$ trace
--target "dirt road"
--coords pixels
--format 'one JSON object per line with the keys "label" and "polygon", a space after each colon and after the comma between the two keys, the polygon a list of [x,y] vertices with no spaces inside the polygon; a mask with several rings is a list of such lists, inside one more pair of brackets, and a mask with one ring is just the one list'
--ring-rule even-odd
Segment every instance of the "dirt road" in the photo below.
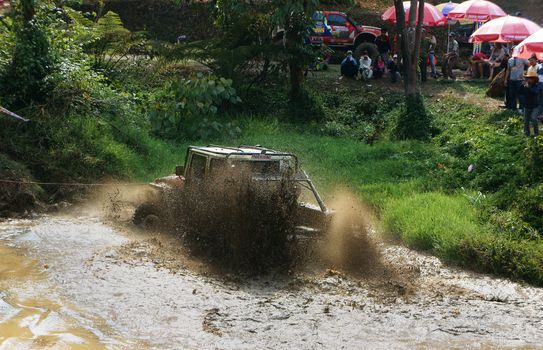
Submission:
{"label": "dirt road", "polygon": [[496,278],[445,267],[436,259],[399,246],[379,244],[383,268],[369,277],[354,277],[320,266],[305,267],[288,275],[273,275],[255,278],[242,278],[229,274],[211,273],[203,264],[191,260],[171,241],[154,239],[128,226],[114,227],[93,216],[74,217],[58,215],[0,222],[0,349],[31,349],[42,348],[65,349],[317,349],[343,348],[350,349],[472,348],[477,349],[512,348],[543,349],[543,290]]}

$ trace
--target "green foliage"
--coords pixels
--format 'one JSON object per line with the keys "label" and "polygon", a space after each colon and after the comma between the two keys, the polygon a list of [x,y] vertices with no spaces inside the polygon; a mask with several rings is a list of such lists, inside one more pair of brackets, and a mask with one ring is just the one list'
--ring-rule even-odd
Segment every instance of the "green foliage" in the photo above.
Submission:
{"label": "green foliage", "polygon": [[200,137],[209,136],[209,132],[213,130],[217,132],[225,131],[228,133],[235,132],[235,127],[228,125],[223,125],[216,121],[211,122],[208,120],[216,117],[219,111],[233,104],[237,104],[241,101],[232,85],[232,81],[224,78],[219,79],[209,76],[197,75],[189,78],[168,82],[164,88],[157,92],[151,104],[155,106],[150,112],[150,117],[155,133],[167,138]]}
{"label": "green foliage", "polygon": [[324,115],[324,111],[320,97],[309,89],[302,89],[299,93],[291,97],[289,101],[288,109],[288,113],[291,119],[297,121],[318,121],[323,119]]}
{"label": "green foliage", "polygon": [[431,118],[426,110],[422,96],[419,93],[414,95],[406,95],[405,108],[399,116],[396,127],[395,134],[398,139],[415,139],[424,140],[429,138],[431,130]]}
{"label": "green foliage", "polygon": [[42,18],[36,15],[36,5],[34,0],[21,0],[17,5],[14,24],[15,43],[10,62],[3,73],[1,79],[2,90],[7,104],[13,107],[19,107],[29,104],[43,102],[49,89],[46,78],[53,68],[49,42]]}
{"label": "green foliage", "polygon": [[323,128],[323,132],[328,135],[337,136],[350,137],[364,142],[371,143],[378,141],[388,131],[395,121],[400,110],[398,106],[402,99],[400,95],[389,91],[374,90],[367,92],[360,96],[343,95],[339,95],[335,93],[326,93],[324,100],[325,114],[328,121]]}

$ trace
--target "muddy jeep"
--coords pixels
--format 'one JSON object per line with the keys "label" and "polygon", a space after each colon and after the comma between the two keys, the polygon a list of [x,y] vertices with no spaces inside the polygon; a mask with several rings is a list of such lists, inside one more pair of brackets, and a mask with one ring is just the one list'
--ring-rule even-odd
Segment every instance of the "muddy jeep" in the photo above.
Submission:
{"label": "muddy jeep", "polygon": [[[213,212],[218,205],[223,207],[245,195],[244,200],[258,201],[264,197],[269,203],[284,202],[295,203],[295,205],[285,205],[279,209],[279,213],[293,214],[298,233],[315,233],[326,229],[332,214],[325,205],[310,178],[299,166],[298,158],[293,154],[269,149],[258,146],[247,146],[231,147],[210,145],[206,147],[190,146],[187,151],[184,166],[177,166],[174,175],[159,178],[149,184],[153,191],[151,199],[137,208],[133,218],[134,223],[146,227],[155,227],[159,225],[174,224],[184,221],[193,226],[206,220],[192,217],[194,212],[201,212],[207,208],[206,214],[208,221],[216,218]],[[266,215],[264,209],[260,212],[234,212],[240,215]],[[267,215],[277,215],[277,210]],[[252,196],[246,194],[251,190]]]}

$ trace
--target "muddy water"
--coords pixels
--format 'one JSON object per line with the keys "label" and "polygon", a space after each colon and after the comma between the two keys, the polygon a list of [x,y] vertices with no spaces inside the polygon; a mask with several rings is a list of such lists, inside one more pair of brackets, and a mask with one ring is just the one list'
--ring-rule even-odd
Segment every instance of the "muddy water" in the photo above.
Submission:
{"label": "muddy water", "polygon": [[103,349],[320,349],[338,348],[397,349],[473,348],[478,349],[510,348],[543,349],[543,290],[504,280],[445,267],[436,259],[391,244],[379,244],[382,267],[369,276],[355,277],[321,266],[306,266],[291,274],[242,279],[234,275],[213,273],[207,270],[205,264],[189,260],[174,241],[152,238],[126,225],[113,227],[96,217],[45,216],[32,220],[15,220],[0,222],[0,349]]}

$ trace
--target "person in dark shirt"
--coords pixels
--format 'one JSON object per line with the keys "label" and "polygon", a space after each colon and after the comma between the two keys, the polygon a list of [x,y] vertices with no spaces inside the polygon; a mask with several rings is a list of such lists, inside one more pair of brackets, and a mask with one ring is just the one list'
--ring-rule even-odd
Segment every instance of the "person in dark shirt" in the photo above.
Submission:
{"label": "person in dark shirt", "polygon": [[388,35],[387,34],[387,30],[385,29],[381,29],[381,34],[375,38],[375,44],[377,47],[379,54],[385,63],[387,65],[389,61],[389,57],[391,49],[390,39]]}
{"label": "person in dark shirt", "polygon": [[391,82],[394,83],[398,82],[401,78],[400,70],[400,66],[398,60],[398,56],[394,55],[392,60],[389,63],[387,67],[388,69],[389,77]]}
{"label": "person in dark shirt", "polygon": [[538,118],[541,113],[541,108],[543,96],[542,95],[542,88],[540,84],[538,84],[539,80],[537,72],[528,72],[523,75],[525,79],[520,87],[519,92],[523,97],[524,109],[524,132],[526,136],[530,136],[530,126],[532,126],[535,135],[538,135]]}
{"label": "person in dark shirt", "polygon": [[356,77],[357,73],[358,75],[359,64],[355,58],[353,57],[353,53],[349,50],[347,53],[347,55],[341,64],[341,75],[345,77],[352,78]]}

